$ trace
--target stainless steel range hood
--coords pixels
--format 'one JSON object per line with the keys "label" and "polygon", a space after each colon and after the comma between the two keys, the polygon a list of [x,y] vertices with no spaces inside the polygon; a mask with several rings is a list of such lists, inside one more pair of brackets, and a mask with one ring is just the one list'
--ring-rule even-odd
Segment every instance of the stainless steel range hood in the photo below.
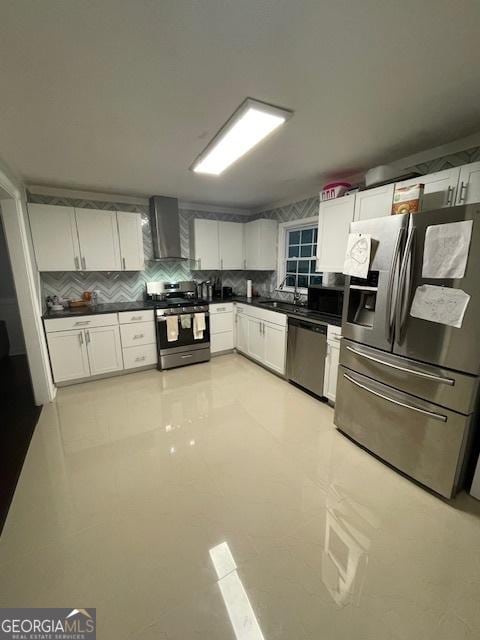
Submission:
{"label": "stainless steel range hood", "polygon": [[150,198],[150,222],[152,237],[154,260],[186,260],[189,259],[181,255],[180,230],[178,204],[178,200],[175,198],[160,196],[154,196]]}

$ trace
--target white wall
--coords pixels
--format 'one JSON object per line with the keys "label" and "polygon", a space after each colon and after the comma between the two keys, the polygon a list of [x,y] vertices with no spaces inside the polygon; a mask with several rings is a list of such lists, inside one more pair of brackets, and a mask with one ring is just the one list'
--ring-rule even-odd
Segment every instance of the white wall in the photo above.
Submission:
{"label": "white wall", "polygon": [[12,174],[0,159],[0,203],[7,246],[12,268],[15,289],[17,293],[18,304],[36,405],[41,405],[54,399],[56,390],[52,380],[45,337],[43,329],[39,296],[39,281],[35,265],[28,222],[24,187],[20,179]]}
{"label": "white wall", "polygon": [[5,320],[10,343],[10,355],[17,355],[25,353],[25,346],[19,310],[8,251],[0,212],[0,320]]}

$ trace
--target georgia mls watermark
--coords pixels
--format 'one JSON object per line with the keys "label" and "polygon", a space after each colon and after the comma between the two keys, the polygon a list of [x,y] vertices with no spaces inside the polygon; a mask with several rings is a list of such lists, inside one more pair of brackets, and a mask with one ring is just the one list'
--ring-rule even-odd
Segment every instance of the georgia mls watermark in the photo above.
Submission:
{"label": "georgia mls watermark", "polygon": [[80,609],[48,608],[2,608],[0,612],[0,640],[96,640],[96,608]]}

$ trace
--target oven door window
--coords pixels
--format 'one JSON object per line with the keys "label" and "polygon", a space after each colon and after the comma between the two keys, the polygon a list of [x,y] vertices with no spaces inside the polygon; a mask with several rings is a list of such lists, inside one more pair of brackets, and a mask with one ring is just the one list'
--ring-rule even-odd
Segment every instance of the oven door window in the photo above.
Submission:
{"label": "oven door window", "polygon": [[167,337],[167,333],[166,320],[157,318],[157,336],[159,348],[162,349],[174,348],[184,346],[189,346],[195,344],[207,343],[210,341],[209,328],[209,318],[207,314],[205,317],[206,328],[201,339],[194,340],[193,333],[193,316],[192,314],[191,328],[185,329],[181,327],[180,320],[178,323],[178,338],[176,341],[168,342]]}

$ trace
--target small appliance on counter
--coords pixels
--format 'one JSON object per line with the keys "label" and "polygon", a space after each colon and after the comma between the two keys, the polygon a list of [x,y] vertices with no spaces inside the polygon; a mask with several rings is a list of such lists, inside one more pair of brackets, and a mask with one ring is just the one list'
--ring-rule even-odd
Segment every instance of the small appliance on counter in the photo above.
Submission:
{"label": "small appliance on counter", "polygon": [[344,292],[344,287],[325,287],[322,285],[313,285],[308,287],[307,308],[313,310],[321,314],[339,319],[341,319],[343,306]]}
{"label": "small appliance on counter", "polygon": [[233,297],[233,288],[228,286],[223,286],[222,289],[222,298],[224,299],[228,299]]}

